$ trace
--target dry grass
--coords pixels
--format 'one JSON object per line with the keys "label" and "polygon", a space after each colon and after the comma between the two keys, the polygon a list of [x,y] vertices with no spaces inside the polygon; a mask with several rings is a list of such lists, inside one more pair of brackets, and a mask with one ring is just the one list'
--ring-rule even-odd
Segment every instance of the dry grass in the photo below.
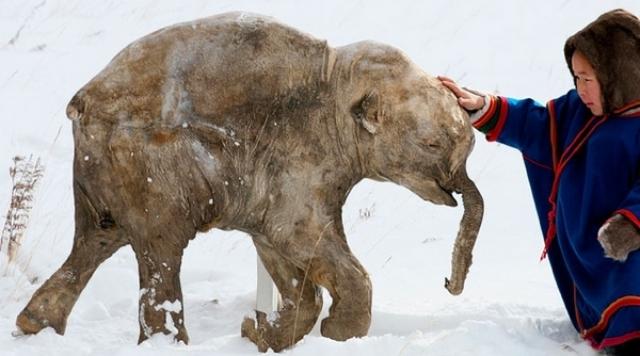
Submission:
{"label": "dry grass", "polygon": [[11,198],[0,240],[0,253],[4,248],[8,257],[8,261],[11,262],[15,259],[21,244],[21,241],[27,228],[32,206],[34,189],[44,173],[44,167],[41,163],[40,158],[15,156],[13,159],[13,164],[9,171],[12,182]]}

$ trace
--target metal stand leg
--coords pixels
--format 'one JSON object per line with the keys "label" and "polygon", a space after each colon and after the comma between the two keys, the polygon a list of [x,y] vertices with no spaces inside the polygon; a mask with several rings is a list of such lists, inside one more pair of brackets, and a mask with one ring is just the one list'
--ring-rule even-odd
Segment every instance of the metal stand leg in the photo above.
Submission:
{"label": "metal stand leg", "polygon": [[270,276],[259,257],[257,259],[257,285],[256,306],[256,310],[264,312],[268,314],[273,311],[277,311],[280,303],[280,296]]}

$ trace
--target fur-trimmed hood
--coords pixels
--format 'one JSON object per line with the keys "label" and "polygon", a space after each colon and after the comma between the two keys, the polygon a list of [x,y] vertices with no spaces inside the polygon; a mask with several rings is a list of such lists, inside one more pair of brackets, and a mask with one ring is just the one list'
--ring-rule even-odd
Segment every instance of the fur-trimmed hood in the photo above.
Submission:
{"label": "fur-trimmed hood", "polygon": [[572,74],[573,72],[571,61],[573,53],[577,50],[584,54],[594,68],[601,87],[603,98],[603,109],[605,113],[610,113],[635,100],[640,100],[640,20],[634,15],[622,9],[616,9],[603,14],[594,21],[568,39],[565,44],[564,50],[565,58]]}

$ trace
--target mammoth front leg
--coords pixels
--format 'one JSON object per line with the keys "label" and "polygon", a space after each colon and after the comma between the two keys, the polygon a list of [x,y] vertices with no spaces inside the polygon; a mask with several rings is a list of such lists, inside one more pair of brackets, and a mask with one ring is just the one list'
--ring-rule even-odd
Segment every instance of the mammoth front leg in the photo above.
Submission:
{"label": "mammoth front leg", "polygon": [[183,250],[184,246],[168,240],[165,236],[148,236],[148,240],[135,244],[134,249],[138,263],[140,283],[139,310],[139,319],[140,331],[138,343],[140,343],[157,333],[173,336],[175,340],[188,343],[189,339],[184,323],[184,306],[179,275]]}
{"label": "mammoth front leg", "polygon": [[274,319],[268,319],[265,313],[256,310],[257,325],[253,319],[246,318],[242,325],[242,336],[248,338],[258,346],[259,351],[265,352],[270,348],[277,352],[293,345],[311,331],[316,322],[322,307],[322,297],[321,290],[309,277],[305,272],[286,260],[278,251],[254,238],[255,246],[260,257],[282,296],[283,303],[282,307],[275,315]]}
{"label": "mammoth front leg", "polygon": [[354,337],[362,337],[367,335],[371,321],[372,292],[370,279],[367,273],[350,251],[346,243],[336,251],[326,251],[325,256],[314,260],[313,265],[313,280],[328,289],[333,301],[330,310],[330,315],[322,321],[321,332],[323,336],[336,340],[342,341]]}
{"label": "mammoth front leg", "polygon": [[288,255],[299,264],[305,265],[313,282],[326,288],[329,292],[333,300],[330,310],[330,315],[322,321],[321,330],[322,335],[338,341],[342,341],[354,337],[366,336],[370,326],[372,296],[370,279],[367,273],[349,249],[341,225],[337,226],[335,222],[331,222],[320,228],[310,228],[307,233],[310,239],[308,248],[300,248],[300,244],[288,244],[286,250]]}

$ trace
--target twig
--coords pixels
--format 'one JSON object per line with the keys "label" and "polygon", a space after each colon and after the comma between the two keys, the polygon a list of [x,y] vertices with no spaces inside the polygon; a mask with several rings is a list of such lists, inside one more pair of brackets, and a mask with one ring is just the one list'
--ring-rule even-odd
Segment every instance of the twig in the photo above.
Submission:
{"label": "twig", "polygon": [[9,262],[13,261],[21,244],[21,240],[27,228],[31,210],[32,209],[33,193],[36,185],[44,173],[44,167],[41,163],[39,157],[34,161],[32,155],[27,159],[17,155],[13,159],[13,164],[9,171],[12,182],[12,188],[10,204],[2,233],[0,237],[0,252],[5,245]]}

